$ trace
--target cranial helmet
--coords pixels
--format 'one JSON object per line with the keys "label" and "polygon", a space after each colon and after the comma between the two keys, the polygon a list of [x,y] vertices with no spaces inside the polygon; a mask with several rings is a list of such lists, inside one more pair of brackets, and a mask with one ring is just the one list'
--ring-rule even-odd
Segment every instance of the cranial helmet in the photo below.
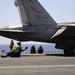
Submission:
{"label": "cranial helmet", "polygon": [[21,46],[21,42],[17,42],[18,45]]}

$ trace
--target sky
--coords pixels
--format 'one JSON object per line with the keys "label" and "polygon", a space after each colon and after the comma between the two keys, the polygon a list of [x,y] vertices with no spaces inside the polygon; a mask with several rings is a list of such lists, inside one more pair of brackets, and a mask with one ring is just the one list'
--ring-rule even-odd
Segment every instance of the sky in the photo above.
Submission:
{"label": "sky", "polygon": [[[48,12],[56,22],[71,21],[75,21],[75,0],[39,0],[39,1],[42,5]],[[6,26],[9,25],[20,25],[21,24],[18,12],[17,8],[14,6],[14,0],[0,0],[0,27]],[[0,44],[8,44],[9,43],[11,39],[5,38],[0,36]]]}

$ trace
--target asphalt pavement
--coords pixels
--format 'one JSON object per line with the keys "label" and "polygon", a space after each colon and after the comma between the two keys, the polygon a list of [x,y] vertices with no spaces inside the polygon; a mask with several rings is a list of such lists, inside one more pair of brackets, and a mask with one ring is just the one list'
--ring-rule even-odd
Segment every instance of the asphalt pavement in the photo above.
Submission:
{"label": "asphalt pavement", "polygon": [[13,58],[9,57],[5,58],[0,58],[0,75],[75,75],[75,56],[70,57],[69,55],[69,57],[65,56],[63,55],[65,54],[45,54],[47,55],[43,54],[31,54],[33,55],[29,54],[27,54],[25,55],[23,57],[23,55],[19,58]]}

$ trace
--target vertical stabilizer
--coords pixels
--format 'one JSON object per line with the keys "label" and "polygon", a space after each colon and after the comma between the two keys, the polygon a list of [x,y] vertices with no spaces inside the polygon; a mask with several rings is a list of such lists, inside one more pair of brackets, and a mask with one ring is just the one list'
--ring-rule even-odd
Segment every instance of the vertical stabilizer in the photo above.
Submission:
{"label": "vertical stabilizer", "polygon": [[15,0],[15,5],[18,7],[20,15],[21,21],[23,25],[27,24],[28,25],[48,25],[55,26],[56,24],[56,23],[52,18],[47,12],[41,5],[38,1],[39,0]]}

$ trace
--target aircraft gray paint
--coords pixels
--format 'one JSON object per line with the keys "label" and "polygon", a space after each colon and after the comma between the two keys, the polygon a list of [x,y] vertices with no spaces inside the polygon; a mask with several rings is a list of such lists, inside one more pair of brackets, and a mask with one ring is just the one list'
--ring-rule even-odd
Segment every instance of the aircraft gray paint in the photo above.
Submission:
{"label": "aircraft gray paint", "polygon": [[75,22],[68,22],[60,23],[56,23],[53,19],[42,6],[39,2],[38,0],[15,0],[15,2],[14,2],[16,7],[18,8],[19,13],[22,25],[20,26],[8,26],[1,28],[0,29],[0,35],[8,38],[14,39],[20,41],[32,41],[30,40],[35,41],[46,42],[51,43],[55,43],[56,45],[55,47],[59,49],[63,49],[65,54],[68,55],[75,55]]}

